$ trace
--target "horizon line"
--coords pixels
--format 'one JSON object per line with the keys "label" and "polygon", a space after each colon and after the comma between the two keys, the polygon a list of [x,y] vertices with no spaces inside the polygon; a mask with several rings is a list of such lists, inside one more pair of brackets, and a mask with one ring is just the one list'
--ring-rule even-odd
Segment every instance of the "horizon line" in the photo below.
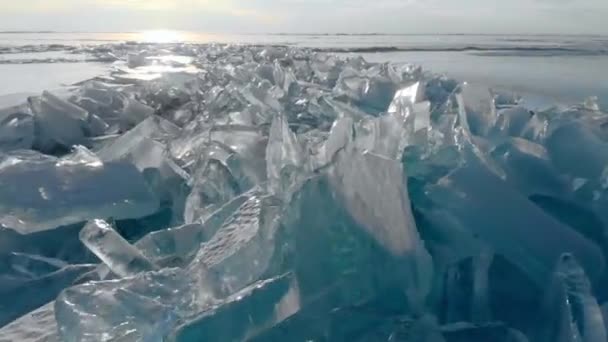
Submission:
{"label": "horizon line", "polygon": [[598,33],[466,33],[462,32],[410,33],[370,32],[349,33],[343,32],[262,32],[258,33],[244,32],[223,32],[188,30],[158,29],[149,29],[147,30],[104,31],[90,31],[86,30],[82,31],[44,30],[0,30],[0,34],[137,34],[152,31],[169,31],[191,33],[223,34],[226,35],[243,35],[258,36],[262,35],[277,36],[434,36],[527,36],[608,36],[608,34]]}

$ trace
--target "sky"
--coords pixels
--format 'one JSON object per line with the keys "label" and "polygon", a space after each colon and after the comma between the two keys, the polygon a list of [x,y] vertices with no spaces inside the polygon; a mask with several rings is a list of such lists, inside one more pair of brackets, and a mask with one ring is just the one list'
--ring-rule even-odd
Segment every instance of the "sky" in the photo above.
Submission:
{"label": "sky", "polygon": [[374,0],[370,1],[358,0],[16,0],[0,0],[0,30],[37,30],[103,32],[153,30],[163,29],[226,33],[398,33],[410,34],[443,33],[585,34],[608,34],[608,0]]}

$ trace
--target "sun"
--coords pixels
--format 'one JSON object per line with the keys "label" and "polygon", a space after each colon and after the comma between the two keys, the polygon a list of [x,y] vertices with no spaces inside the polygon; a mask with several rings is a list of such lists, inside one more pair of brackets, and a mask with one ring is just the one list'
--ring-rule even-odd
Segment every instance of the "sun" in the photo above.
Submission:
{"label": "sun", "polygon": [[184,39],[183,35],[176,31],[168,30],[152,30],[148,31],[141,32],[141,41],[145,42],[154,43],[167,43],[182,42]]}

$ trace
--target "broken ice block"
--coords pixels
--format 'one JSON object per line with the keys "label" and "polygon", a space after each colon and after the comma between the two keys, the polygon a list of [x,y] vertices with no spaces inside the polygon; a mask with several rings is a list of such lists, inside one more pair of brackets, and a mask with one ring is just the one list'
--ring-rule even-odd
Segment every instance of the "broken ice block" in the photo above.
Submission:
{"label": "broken ice block", "polygon": [[146,258],[142,254],[137,248],[131,245],[125,240],[106,222],[102,220],[97,219],[89,222],[81,231],[79,235],[82,242],[103,262],[109,267],[112,272],[121,277],[126,277],[134,275],[138,273],[154,270],[155,266]]}
{"label": "broken ice block", "polygon": [[84,148],[78,148],[75,153],[59,159],[32,152],[17,152],[3,156],[0,162],[0,223],[22,234],[28,234],[88,220],[97,217],[112,217],[116,219],[138,218],[153,214],[158,208],[158,201],[149,190],[138,170],[130,164],[119,162],[103,163]]}
{"label": "broken ice block", "polygon": [[226,165],[219,161],[214,159],[208,159],[200,169],[200,173],[195,174],[193,180],[192,189],[185,202],[184,218],[186,223],[193,223],[203,221],[212,213],[224,204],[243,191]]}
{"label": "broken ice block", "polygon": [[343,95],[348,97],[360,106],[360,108],[371,113],[376,113],[385,111],[388,107],[398,86],[391,80],[380,72],[370,69],[362,72],[349,68],[345,68],[340,74],[333,92],[337,95]]}
{"label": "broken ice block", "polygon": [[50,93],[45,91],[40,98],[30,98],[29,102],[32,113],[34,114],[37,134],[35,143],[38,148],[44,151],[51,151],[58,146],[64,148],[70,148],[72,145],[81,144],[85,136],[85,132],[88,125],[88,112],[81,108],[58,97]]}
{"label": "broken ice block", "polygon": [[[493,174],[480,163],[472,159],[469,163],[454,171],[435,186],[430,187],[427,192],[437,209],[445,212],[457,219],[462,226],[470,230],[470,234],[476,235],[486,242],[494,249],[520,268],[532,279],[541,286],[551,274],[554,262],[562,253],[570,252],[576,255],[592,279],[596,279],[604,268],[604,259],[599,247],[571,228],[562,224],[544,212],[526,198],[522,196]],[[494,199],[501,198],[499,202]]]}
{"label": "broken ice block", "polygon": [[606,341],[607,337],[605,326],[601,309],[593,295],[591,284],[584,271],[573,255],[567,253],[560,256],[552,278],[546,291],[540,313],[540,321],[537,327],[538,341],[580,341],[585,342]]}
{"label": "broken ice block", "polygon": [[21,111],[17,111],[13,113],[3,113],[0,110],[0,151],[8,151],[22,149],[29,149],[33,146],[35,135],[35,125],[33,115]]}
{"label": "broken ice block", "polygon": [[547,138],[545,145],[554,164],[560,171],[576,177],[592,179],[597,179],[602,173],[608,162],[608,144],[595,135],[591,128],[586,125],[582,122],[570,122],[562,125],[551,131]]}
{"label": "broken ice block", "polygon": [[122,118],[127,124],[135,126],[154,114],[155,110],[149,106],[146,105],[133,99],[127,99],[124,109],[123,108]]}
{"label": "broken ice block", "polygon": [[221,227],[230,216],[250,198],[249,193],[235,198],[207,217],[201,223],[195,224],[190,224],[183,226],[154,232],[149,234],[136,243],[135,246],[142,251],[142,253],[154,263],[163,267],[171,267],[176,266],[183,267],[187,266],[197,253],[202,243],[208,241]]}
{"label": "broken ice block", "polygon": [[[276,238],[279,222],[280,204],[275,197],[254,194],[245,202],[226,220],[209,241],[203,244],[192,262],[188,267],[189,272],[194,278],[208,283],[207,273],[211,272],[217,278],[214,287],[222,293],[231,294],[260,279],[262,275],[277,266],[273,257],[279,252],[277,244],[281,243]],[[201,269],[206,271],[201,273]]]}
{"label": "broken ice block", "polygon": [[[157,272],[141,273],[133,277],[101,282],[90,282],[67,289],[55,300],[55,314],[57,321],[59,334],[64,341],[95,341],[110,340],[133,341],[161,341],[175,324],[177,319],[199,313],[213,302],[210,296],[202,300],[205,289],[200,287],[192,288],[188,275],[179,269],[165,269]],[[192,294],[195,291],[201,293],[194,302]]]}
{"label": "broken ice block", "polygon": [[409,86],[401,89],[396,92],[394,96],[393,100],[388,108],[387,113],[396,113],[402,108],[413,105],[421,101],[424,97],[424,89],[419,81]]}
{"label": "broken ice block", "polygon": [[127,56],[127,65],[131,68],[135,68],[141,66],[146,65],[146,59],[147,55],[148,55],[146,51],[141,51],[143,52],[135,53],[129,53]]}
{"label": "broken ice block", "polygon": [[495,134],[502,134],[514,137],[518,137],[522,135],[526,126],[534,115],[534,113],[525,108],[517,106],[499,111],[497,115],[497,120],[493,132]]}

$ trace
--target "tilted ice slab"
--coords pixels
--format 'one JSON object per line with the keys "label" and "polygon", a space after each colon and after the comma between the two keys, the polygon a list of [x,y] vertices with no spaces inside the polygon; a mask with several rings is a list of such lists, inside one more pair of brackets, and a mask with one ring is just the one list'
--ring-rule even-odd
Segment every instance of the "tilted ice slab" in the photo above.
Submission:
{"label": "tilted ice slab", "polygon": [[2,156],[0,163],[0,224],[24,234],[28,234],[84,221],[98,217],[113,217],[117,219],[123,219],[143,217],[154,213],[158,207],[158,201],[148,188],[138,170],[130,164],[118,162],[104,163],[83,147],[77,147],[74,153],[61,158],[57,158],[30,151],[19,151]]}

